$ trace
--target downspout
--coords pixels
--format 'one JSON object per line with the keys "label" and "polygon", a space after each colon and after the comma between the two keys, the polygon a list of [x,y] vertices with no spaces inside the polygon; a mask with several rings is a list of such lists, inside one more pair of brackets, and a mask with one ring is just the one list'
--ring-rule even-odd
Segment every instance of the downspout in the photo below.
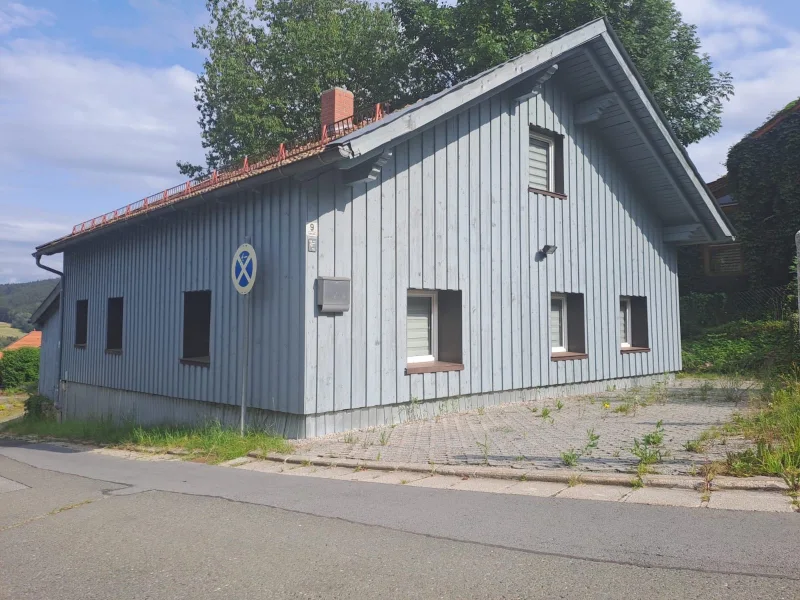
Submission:
{"label": "downspout", "polygon": [[59,305],[59,335],[58,348],[57,371],[58,375],[55,403],[56,410],[60,416],[63,408],[61,401],[62,373],[63,337],[64,331],[64,298],[65,294],[64,281],[64,273],[45,265],[41,264],[41,255],[38,253],[33,253],[37,267],[59,276],[60,280]]}

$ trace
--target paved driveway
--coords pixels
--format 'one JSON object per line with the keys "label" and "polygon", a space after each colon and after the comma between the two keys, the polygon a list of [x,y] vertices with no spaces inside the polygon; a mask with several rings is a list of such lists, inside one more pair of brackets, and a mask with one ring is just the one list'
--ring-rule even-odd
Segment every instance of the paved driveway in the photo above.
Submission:
{"label": "paved driveway", "polygon": [[622,392],[609,392],[590,396],[502,405],[465,413],[442,415],[434,419],[407,422],[394,426],[335,435],[304,441],[299,444],[298,452],[306,455],[383,461],[446,464],[484,464],[544,469],[563,468],[562,452],[581,453],[589,442],[589,430],[597,437],[596,448],[582,454],[574,468],[589,471],[610,471],[631,472],[639,461],[631,452],[635,441],[655,430],[659,421],[663,425],[665,459],[654,467],[655,472],[666,474],[691,474],[702,464],[710,460],[723,459],[732,446],[717,442],[709,444],[703,453],[688,452],[684,444],[699,437],[702,433],[731,419],[734,413],[745,409],[746,393],[724,382],[709,390],[710,384],[692,380],[679,380],[667,387],[654,387]]}

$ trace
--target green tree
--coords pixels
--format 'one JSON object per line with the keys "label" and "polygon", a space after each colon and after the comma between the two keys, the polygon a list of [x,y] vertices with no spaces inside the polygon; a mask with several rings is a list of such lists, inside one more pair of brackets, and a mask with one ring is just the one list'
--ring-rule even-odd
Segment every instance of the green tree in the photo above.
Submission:
{"label": "green tree", "polygon": [[608,18],[682,143],[688,145],[718,131],[721,124],[722,102],[734,93],[730,73],[714,73],[709,55],[701,53],[695,26],[685,23],[671,0],[459,0],[454,4],[441,4],[436,0],[393,0],[393,8],[413,49],[429,73],[427,77],[414,79],[414,89],[420,95],[426,95],[470,77],[501,62],[537,47],[591,20],[604,16]]}
{"label": "green tree", "polygon": [[[323,90],[342,84],[355,93],[360,106],[401,97],[409,90],[410,78],[416,67],[410,49],[406,46],[394,15],[384,7],[360,0],[258,0],[252,8],[246,0],[207,0],[210,23],[197,29],[194,46],[208,54],[195,94],[208,168],[216,168],[223,164],[274,150],[279,144],[319,126],[319,99]],[[193,176],[205,171],[204,167],[178,162],[182,174]]]}

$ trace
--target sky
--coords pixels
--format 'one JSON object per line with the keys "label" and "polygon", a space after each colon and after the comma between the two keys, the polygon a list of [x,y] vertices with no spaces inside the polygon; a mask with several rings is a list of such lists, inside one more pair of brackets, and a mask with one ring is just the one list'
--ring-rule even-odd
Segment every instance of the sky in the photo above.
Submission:
{"label": "sky", "polygon": [[[174,164],[177,159],[202,163],[203,153],[193,94],[204,56],[192,48],[193,30],[207,19],[203,0],[0,0],[0,159],[4,172],[0,179],[0,283],[36,280],[49,275],[35,267],[31,254],[35,246],[68,233],[73,225],[183,181]],[[724,162],[730,146],[800,94],[800,4],[793,0],[674,0],[686,21],[698,25],[704,51],[711,55],[715,69],[732,72],[737,93],[725,106],[722,131],[688,149],[707,182],[725,174]],[[42,261],[59,268],[59,256]]]}

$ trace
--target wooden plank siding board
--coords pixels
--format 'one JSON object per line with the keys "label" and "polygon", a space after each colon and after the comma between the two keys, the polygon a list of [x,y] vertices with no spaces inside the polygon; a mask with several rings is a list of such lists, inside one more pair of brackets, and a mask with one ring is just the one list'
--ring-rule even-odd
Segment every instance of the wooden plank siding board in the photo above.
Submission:
{"label": "wooden plank siding board", "polygon": [[[249,383],[251,406],[296,414],[341,413],[309,420],[307,435],[328,433],[332,427],[363,426],[382,421],[385,408],[404,402],[661,373],[680,369],[676,250],[663,242],[662,226],[632,172],[621,170],[602,133],[593,126],[575,126],[573,116],[574,98],[552,78],[539,94],[519,104],[500,94],[469,107],[396,145],[376,181],[344,185],[339,171],[331,168],[303,182],[290,179],[231,194],[216,203],[181,211],[65,251],[63,375],[67,381],[146,394],[237,405],[241,382],[242,302],[230,284],[230,261],[235,247],[249,234],[259,254],[259,282],[252,293],[252,365]],[[463,371],[405,375],[407,289],[461,290]],[[553,291],[584,294],[587,359],[573,361],[550,361],[549,300]],[[531,123],[563,135],[565,200],[528,191],[528,134]],[[211,366],[189,366],[178,363],[182,350],[183,291],[212,290]],[[651,353],[623,356],[619,353],[618,296],[646,295]],[[316,302],[316,279],[322,275],[351,278],[351,307],[341,314],[320,314]],[[125,298],[123,355],[104,354],[106,299],[118,295]],[[89,299],[89,335],[86,349],[73,348],[76,300]],[[314,220],[319,224],[316,252],[307,251],[305,226]],[[535,254],[545,243],[558,246],[556,253],[540,261]],[[364,419],[353,420],[344,410],[373,407]]]}

